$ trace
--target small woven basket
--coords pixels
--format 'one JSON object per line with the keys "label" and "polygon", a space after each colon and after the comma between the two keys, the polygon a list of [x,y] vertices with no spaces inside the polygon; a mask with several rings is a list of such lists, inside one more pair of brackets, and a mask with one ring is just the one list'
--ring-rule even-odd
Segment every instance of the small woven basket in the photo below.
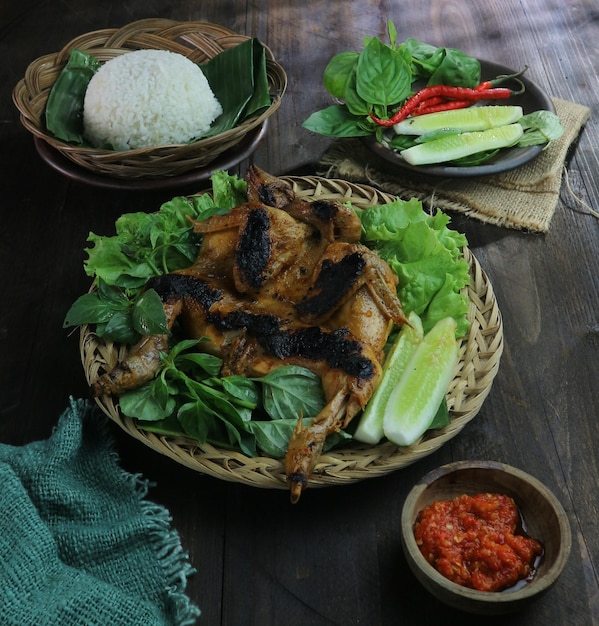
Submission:
{"label": "small woven basket", "polygon": [[250,39],[218,25],[202,22],[180,22],[163,19],[146,19],[134,22],[120,29],[104,29],[82,35],[70,41],[60,52],[40,57],[29,65],[23,78],[18,82],[13,91],[13,100],[20,113],[21,122],[26,129],[76,164],[95,173],[123,179],[144,179],[180,175],[209,164],[221,154],[237,145],[248,133],[265,122],[279,107],[287,85],[287,78],[284,70],[275,60],[271,51],[265,47],[267,73],[271,103],[267,109],[244,121],[236,127],[217,135],[186,144],[142,148],[126,151],[117,151],[72,145],[56,138],[45,127],[45,109],[50,92],[75,47],[104,62],[130,51],[142,49],[166,50],[182,54],[196,63],[203,63],[229,48],[234,47]]}
{"label": "small woven basket", "polygon": [[[470,249],[464,249],[465,256],[470,268],[470,283],[468,287],[470,329],[460,346],[459,361],[447,393],[451,422],[444,428],[428,432],[414,445],[401,448],[387,441],[375,446],[355,443],[327,452],[320,457],[309,483],[312,488],[344,484],[384,475],[409,465],[432,453],[458,434],[477,414],[489,392],[498,368],[503,348],[503,330],[501,317],[491,284]],[[160,436],[139,429],[133,420],[122,415],[115,400],[107,395],[96,399],[102,411],[128,433],[154,450],[192,469],[226,481],[238,482],[257,487],[287,489],[283,460],[266,457],[251,458],[241,453],[217,448],[209,444],[201,445],[189,439]],[[317,177],[284,177],[293,185],[296,195],[309,199],[348,201],[357,209],[393,201],[394,197],[368,186]],[[80,345],[81,357],[87,381],[91,385],[104,371],[109,371],[126,356],[129,347],[106,342],[96,336],[89,326],[81,328]]]}

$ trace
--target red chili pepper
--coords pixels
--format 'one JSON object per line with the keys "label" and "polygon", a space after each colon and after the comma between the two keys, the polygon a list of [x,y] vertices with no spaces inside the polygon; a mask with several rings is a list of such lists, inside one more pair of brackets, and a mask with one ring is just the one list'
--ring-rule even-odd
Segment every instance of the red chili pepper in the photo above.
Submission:
{"label": "red chili pepper", "polygon": [[414,110],[412,114],[413,115],[417,114],[424,109],[428,108],[430,106],[435,106],[440,104],[450,102],[447,99],[439,96],[435,97],[431,97],[419,103],[417,107]]}
{"label": "red chili pepper", "polygon": [[442,97],[447,99],[462,100],[466,99],[473,102],[478,100],[489,99],[504,99],[521,92],[515,92],[508,88],[496,88],[486,89],[468,88],[440,85],[433,85],[422,89],[408,99],[404,105],[390,118],[386,120],[378,118],[371,111],[370,116],[373,121],[379,125],[388,127],[397,124],[410,115],[420,103],[433,97]]}
{"label": "red chili pepper", "polygon": [[493,88],[509,79],[514,79],[522,75],[528,68],[525,65],[524,69],[516,73],[509,75],[500,75],[494,79],[482,82],[476,87],[477,90],[488,89]]}
{"label": "red chili pepper", "polygon": [[423,102],[428,106],[419,107],[412,113],[412,117],[433,113],[464,108],[470,107],[473,103],[473,100],[465,100],[446,100],[428,105],[428,101]]}

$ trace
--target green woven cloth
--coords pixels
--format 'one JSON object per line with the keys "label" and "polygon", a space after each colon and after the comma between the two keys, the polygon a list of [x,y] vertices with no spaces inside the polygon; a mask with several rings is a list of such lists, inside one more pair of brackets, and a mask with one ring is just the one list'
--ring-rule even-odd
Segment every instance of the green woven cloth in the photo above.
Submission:
{"label": "green woven cloth", "polygon": [[0,444],[0,622],[5,626],[137,626],[190,625],[196,622],[199,612],[185,593],[187,579],[193,572],[166,509],[147,500],[148,482],[138,475],[129,474],[121,468],[109,432],[107,420],[86,401],[72,399],[50,438],[18,447]]}

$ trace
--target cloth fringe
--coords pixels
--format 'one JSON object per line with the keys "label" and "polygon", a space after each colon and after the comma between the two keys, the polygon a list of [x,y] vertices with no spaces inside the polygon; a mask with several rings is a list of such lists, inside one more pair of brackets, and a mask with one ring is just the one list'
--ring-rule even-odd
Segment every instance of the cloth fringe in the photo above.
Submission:
{"label": "cloth fringe", "polygon": [[183,549],[179,535],[176,530],[172,528],[172,517],[167,509],[146,499],[152,483],[138,474],[129,474],[123,470],[123,476],[125,480],[129,480],[140,504],[142,512],[147,521],[149,540],[163,569],[166,589],[170,602],[174,605],[175,623],[179,626],[190,626],[195,623],[201,612],[191,601],[185,592],[188,578],[198,571],[189,563],[189,554]]}

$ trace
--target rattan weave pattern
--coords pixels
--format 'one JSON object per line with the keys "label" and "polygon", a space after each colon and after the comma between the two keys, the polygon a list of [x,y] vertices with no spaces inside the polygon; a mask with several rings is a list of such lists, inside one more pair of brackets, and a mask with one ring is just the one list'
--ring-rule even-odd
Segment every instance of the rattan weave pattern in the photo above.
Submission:
{"label": "rattan weave pattern", "polygon": [[39,57],[27,67],[24,77],[18,82],[13,91],[13,100],[19,112],[22,125],[35,136],[45,141],[64,156],[82,167],[95,173],[125,179],[141,179],[180,175],[194,169],[206,166],[224,152],[234,147],[253,129],[264,123],[279,107],[287,86],[286,72],[275,60],[271,51],[266,47],[266,67],[272,104],[265,110],[244,121],[236,127],[217,135],[186,144],[142,148],[126,151],[115,151],[74,145],[57,139],[47,131],[45,124],[45,111],[47,99],[53,86],[74,48],[87,52],[103,62],[130,51],[140,49],[159,49],[180,53],[197,63],[205,62],[216,55],[249,39],[221,26],[205,22],[179,22],[165,19],[152,18],[134,22],[118,29],[103,29],[78,36],[65,45],[60,52]]}
{"label": "rattan weave pattern", "polygon": [[[458,434],[468,422],[476,416],[489,392],[498,369],[503,348],[503,331],[501,315],[490,283],[487,276],[470,250],[465,248],[465,257],[470,267],[471,282],[468,287],[470,330],[468,336],[461,342],[459,362],[447,394],[451,423],[443,429],[428,432],[420,441],[409,447],[401,448],[387,442],[378,445],[352,444],[322,455],[310,480],[310,487],[324,487],[348,483],[384,475],[407,466],[432,453]],[[216,448],[208,444],[201,445],[186,439],[158,436],[138,429],[132,419],[122,416],[115,401],[104,395],[96,400],[101,409],[125,431],[151,448],[181,464],[219,479],[265,488],[287,488],[282,460],[263,457],[251,458],[239,453]],[[368,186],[316,177],[287,177],[297,195],[309,199],[327,199],[351,202],[354,207],[361,208],[391,201],[393,197]],[[82,327],[80,341],[81,357],[87,381],[91,384],[106,370],[110,370],[126,353],[126,347],[105,343],[97,337],[89,327]]]}

